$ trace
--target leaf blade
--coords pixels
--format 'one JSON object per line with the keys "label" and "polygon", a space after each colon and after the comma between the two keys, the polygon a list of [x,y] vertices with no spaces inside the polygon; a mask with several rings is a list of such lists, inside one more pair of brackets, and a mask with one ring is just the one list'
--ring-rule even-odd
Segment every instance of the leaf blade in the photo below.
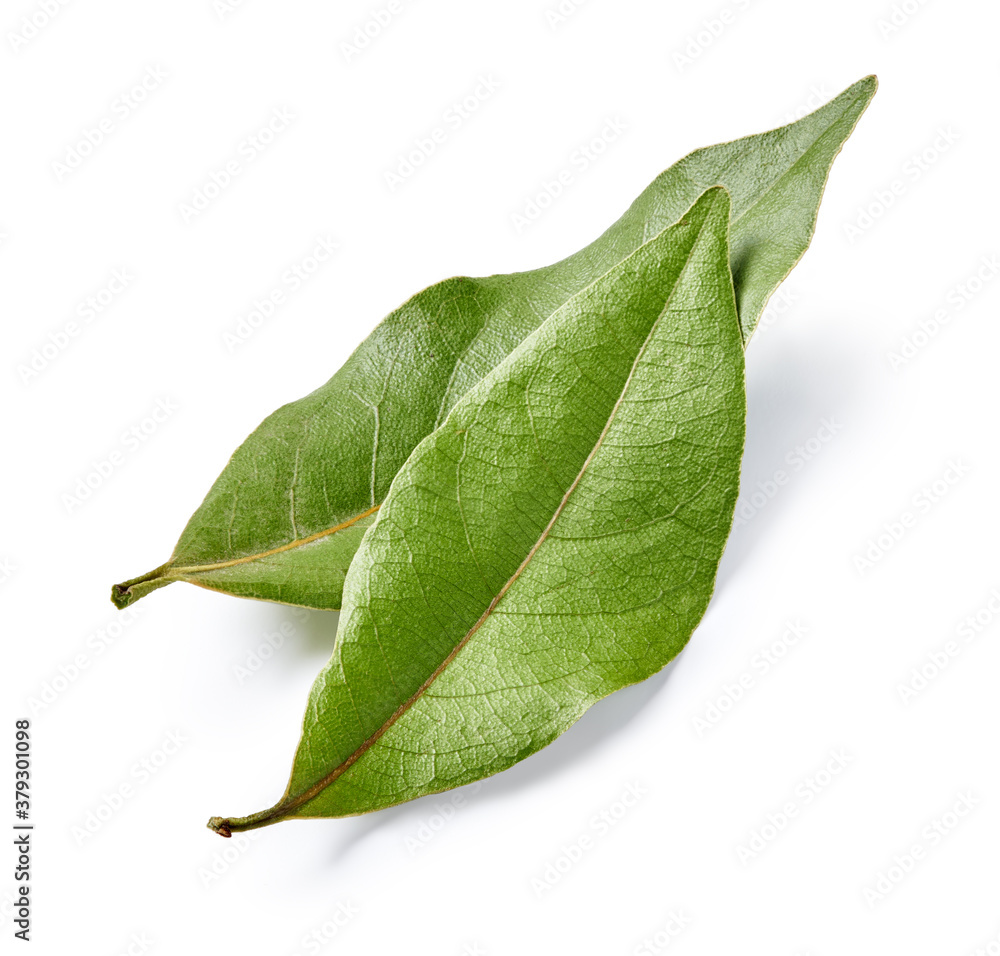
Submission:
{"label": "leaf blade", "polygon": [[[455,277],[424,290],[386,318],[326,385],[271,414],[237,451],[183,531],[172,558],[154,572],[112,587],[112,601],[120,608],[177,579],[236,595],[324,609],[340,608],[343,580],[372,508],[378,507],[395,475],[417,443],[439,425],[454,403],[560,307],[678,218],[704,189],[720,182],[733,195],[731,256],[743,337],[747,341],[769,297],[805,251],[813,232],[819,203],[832,162],[876,91],[876,78],[867,76],[811,115],[780,129],[695,151],[658,176],[615,225],[587,247],[557,264],[532,272],[475,279]],[[228,570],[211,569],[230,561]]]}
{"label": "leaf blade", "polygon": [[[342,625],[332,660],[313,687],[289,787],[275,808],[241,819],[213,818],[209,826],[225,834],[293,817],[338,816],[373,810],[495,773],[549,743],[600,697],[657,670],[679,651],[706,607],[736,502],[744,430],[743,353],[728,261],[728,196],[713,188],[681,220],[628,258],[610,277],[567,304],[457,404],[440,428],[421,443],[397,477],[378,519],[366,535],[347,579]],[[668,568],[661,551],[669,543],[681,557]],[[625,646],[638,637],[646,652]],[[562,644],[551,637],[562,627]]]}

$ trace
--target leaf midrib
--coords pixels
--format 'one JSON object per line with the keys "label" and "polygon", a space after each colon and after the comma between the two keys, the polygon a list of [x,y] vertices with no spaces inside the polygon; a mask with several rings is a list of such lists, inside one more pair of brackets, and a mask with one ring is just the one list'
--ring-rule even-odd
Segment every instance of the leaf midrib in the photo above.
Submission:
{"label": "leaf midrib", "polygon": [[321,779],[291,800],[283,801],[261,816],[255,816],[255,825],[290,814],[319,795],[360,759],[422,696],[451,663],[491,615],[498,604],[528,566],[550,533],[604,442],[631,384],[637,368],[664,316],[709,222],[710,213],[707,213],[704,221],[693,239],[682,266],[658,316],[654,321],[634,360],[627,379],[602,431],[573,482],[567,490],[547,525],[518,568],[492,600],[481,616],[417,690],[394,711],[392,715],[347,758]]}
{"label": "leaf midrib", "polygon": [[367,510],[337,525],[261,552],[226,561],[202,565],[180,566],[171,568],[171,573],[176,575],[202,573],[240,565],[261,559],[303,546],[346,529],[378,511],[382,505],[376,504]]}
{"label": "leaf midrib", "polygon": [[[252,562],[294,549],[335,534],[376,512],[381,504],[377,505],[349,520],[327,529],[261,552],[224,562],[172,568],[173,573],[178,575],[206,573]],[[763,192],[758,195],[752,204],[730,219],[731,233],[740,221],[756,209],[769,193],[793,173],[815,147],[864,95],[860,91],[844,107],[831,122],[816,135],[789,166],[772,181]],[[440,425],[444,409],[460,362],[486,329],[487,321],[457,358],[443,398],[435,428]],[[543,317],[543,323],[577,296],[586,292],[619,266],[620,262],[611,266],[603,273],[577,291],[568,299]],[[655,236],[635,248],[633,254],[663,233],[661,229]],[[544,267],[550,269],[561,264],[556,262],[555,266]]]}

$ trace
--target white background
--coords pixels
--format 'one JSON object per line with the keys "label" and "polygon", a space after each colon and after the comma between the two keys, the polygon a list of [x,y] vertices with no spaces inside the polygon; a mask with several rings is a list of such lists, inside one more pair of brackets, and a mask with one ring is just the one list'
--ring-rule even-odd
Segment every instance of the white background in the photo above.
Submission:
{"label": "white background", "polygon": [[[558,23],[544,0],[408,0],[363,51],[347,56],[344,45],[384,3],[246,0],[222,15],[210,0],[69,2],[25,44],[10,41],[41,1],[8,0],[0,21],[2,400],[5,441],[2,536],[4,782],[12,782],[13,719],[33,715],[34,953],[208,953],[631,954],[669,926],[671,954],[965,954],[1000,943],[1000,771],[997,764],[1000,652],[989,603],[1000,578],[996,554],[998,282],[967,281],[997,252],[996,12],[986,0],[907,0],[908,15],[886,2],[588,0]],[[287,823],[226,843],[204,827],[210,814],[243,814],[271,804],[284,787],[307,691],[332,646],[337,619],[175,585],[141,602],[127,627],[107,600],[110,584],[158,565],[234,448],[269,411],[323,383],[385,314],[420,288],[451,274],[479,275],[541,266],[576,250],[609,226],[657,173],[693,148],[778,126],[873,71],[882,88],[834,167],[812,246],[747,351],[750,415],[741,509],[709,612],[682,656],[661,675],[601,703],[552,747],[477,788],[423,800],[365,818]],[[225,337],[326,236],[340,249],[244,342],[228,349]],[[482,80],[498,86],[397,189],[383,175]],[[18,372],[118,270],[129,285],[35,376]],[[242,170],[206,210],[186,221],[182,207],[232,158]],[[525,229],[512,219],[565,166],[575,181]],[[898,688],[951,639],[959,653],[907,703]],[[236,671],[287,620],[295,633],[247,680]],[[854,560],[907,510],[915,522],[866,568]],[[249,163],[245,143],[280,108],[295,118]],[[612,120],[625,127],[586,170],[571,158]],[[0,869],[0,939],[12,948],[10,847]],[[94,126],[107,116],[114,126],[73,170],[58,169]],[[765,674],[758,655],[780,641],[789,621],[808,630]],[[117,451],[117,463],[85,502],[72,503],[77,482]],[[138,444],[122,437],[161,402],[177,407]],[[150,69],[167,74],[134,110],[119,101]],[[747,672],[754,684],[713,724],[711,707]],[[951,461],[964,473],[930,506],[921,490],[947,475]],[[924,855],[907,874],[890,868],[917,843]],[[616,802],[631,784],[642,798],[616,820]],[[941,308],[949,321],[934,335],[913,335]],[[796,812],[779,833],[765,826],[790,801]],[[958,628],[979,612],[986,625],[967,643]],[[585,836],[591,845],[570,868],[559,858]],[[748,860],[739,853],[764,827],[765,848]],[[945,815],[964,794],[975,807],[961,819]],[[847,765],[831,778],[820,773],[837,750]],[[331,938],[338,906],[357,913]],[[171,732],[184,741],[172,756],[160,751]],[[819,434],[804,465],[794,450]],[[776,470],[790,479],[768,498]],[[909,338],[911,359],[890,361]]]}

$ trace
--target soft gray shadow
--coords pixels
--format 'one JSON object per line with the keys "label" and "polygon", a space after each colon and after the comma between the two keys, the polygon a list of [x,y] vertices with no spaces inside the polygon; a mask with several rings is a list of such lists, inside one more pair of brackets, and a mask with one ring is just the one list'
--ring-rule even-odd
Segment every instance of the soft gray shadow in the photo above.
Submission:
{"label": "soft gray shadow", "polygon": [[308,617],[301,621],[295,620],[297,640],[290,643],[302,658],[311,658],[321,652],[332,653],[339,624],[340,611],[308,611]]}
{"label": "soft gray shadow", "polygon": [[[853,410],[862,404],[866,384],[861,355],[842,340],[824,341],[819,334],[798,337],[775,335],[771,342],[750,344],[747,366],[748,426],[742,473],[742,489],[771,478],[793,448],[815,434],[825,416],[853,417]],[[618,738],[671,679],[675,661],[649,679],[620,691],[595,704],[576,724],[545,749],[484,782],[474,798],[476,803],[500,800],[557,775]],[[368,836],[391,825],[408,834],[448,795],[436,794],[344,822],[349,829],[339,836],[333,854],[338,864],[364,844]],[[720,566],[716,591],[724,589],[787,505],[795,484],[787,486],[746,524],[734,531]],[[807,480],[808,467],[795,477],[800,485]]]}
{"label": "soft gray shadow", "polygon": [[[596,749],[612,743],[634,720],[667,683],[674,669],[673,661],[647,680],[623,689],[603,699],[590,708],[579,721],[546,748],[508,769],[481,781],[482,786],[474,798],[476,804],[506,799],[509,794],[532,786],[562,772],[593,753]],[[334,854],[336,860],[341,863],[347,854],[361,845],[373,832],[394,824],[403,832],[413,831],[421,819],[429,815],[437,802],[448,798],[449,793],[430,795],[404,804],[351,820],[352,827],[337,843]]]}
{"label": "soft gray shadow", "polygon": [[509,793],[526,788],[568,769],[600,748],[612,744],[663,689],[670,680],[675,668],[676,658],[660,671],[645,681],[625,688],[603,699],[588,710],[580,720],[545,749],[497,775],[484,781],[478,800],[504,799]]}
{"label": "soft gray shadow", "polygon": [[841,422],[855,418],[854,409],[860,407],[867,389],[865,355],[842,340],[829,341],[818,335],[797,337],[777,336],[771,341],[752,341],[747,352],[747,391],[748,413],[746,439],[741,476],[741,491],[736,513],[758,488],[758,484],[772,480],[777,469],[786,470],[791,479],[743,524],[733,529],[717,574],[716,594],[721,592],[736,575],[739,569],[773,527],[816,470],[822,468],[822,453],[794,474],[786,459],[792,451],[815,435],[824,418],[831,417]]}
{"label": "soft gray shadow", "polygon": [[255,613],[253,630],[246,629],[245,642],[248,647],[254,647],[260,642],[261,634],[279,631],[290,623],[295,631],[283,642],[281,652],[283,659],[294,662],[299,661],[314,662],[317,656],[329,656],[332,652],[338,628],[340,612],[306,609],[264,602]]}

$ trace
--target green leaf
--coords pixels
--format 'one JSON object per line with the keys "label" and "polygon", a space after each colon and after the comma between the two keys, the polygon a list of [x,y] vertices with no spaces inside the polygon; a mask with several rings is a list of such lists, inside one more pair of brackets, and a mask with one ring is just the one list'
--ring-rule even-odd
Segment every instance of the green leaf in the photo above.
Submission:
{"label": "green leaf", "polygon": [[418,442],[437,428],[457,401],[556,310],[677,219],[707,187],[723,184],[732,196],[731,263],[744,342],[750,336],[769,297],[805,251],[812,235],[820,199],[831,164],[876,90],[874,76],[859,81],[817,112],[781,129],[695,151],[661,174],[610,229],[583,250],[552,266],[525,273],[479,278],[452,278],[425,289],[386,318],[326,385],[270,415],[236,452],[184,530],[169,562],[147,575],[113,586],[112,599],[119,609],[171,581],[182,580],[235,595],[327,609],[340,608],[344,575],[392,480]]}
{"label": "green leaf", "polygon": [[729,196],[718,186],[707,191],[676,225],[668,228],[567,303],[457,403],[439,429],[420,443],[397,476],[347,575],[341,624],[332,658],[312,688],[288,790],[274,808],[244,819],[213,818],[209,825],[224,835],[289,818],[342,816],[368,812],[485,777],[510,766],[550,743],[601,697],[658,671],[681,650],[707,607],[737,498],[745,422],[743,350],[729,265]]}

